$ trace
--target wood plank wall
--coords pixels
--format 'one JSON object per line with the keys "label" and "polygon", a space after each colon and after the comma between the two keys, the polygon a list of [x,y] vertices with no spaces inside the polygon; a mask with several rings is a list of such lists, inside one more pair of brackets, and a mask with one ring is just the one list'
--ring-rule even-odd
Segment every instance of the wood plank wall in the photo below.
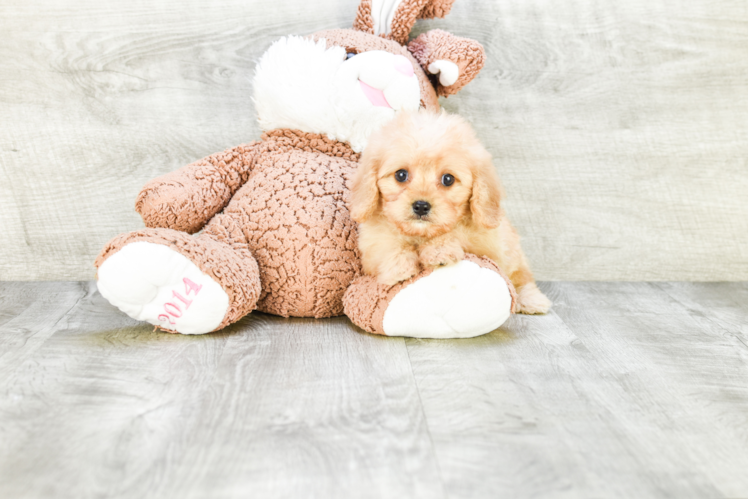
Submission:
{"label": "wood plank wall", "polygon": [[[487,48],[488,62],[481,75],[460,94],[442,102],[445,108],[470,119],[494,156],[508,193],[506,208],[522,236],[538,280],[748,280],[748,2],[741,0],[459,0],[445,20],[420,21],[414,34],[436,27],[479,40]],[[143,226],[132,205],[137,192],[147,180],[203,156],[258,137],[249,85],[255,60],[277,37],[351,25],[357,3],[353,0],[198,1],[4,0],[0,4],[0,270],[2,280],[92,279],[92,262],[104,242],[120,232]]]}

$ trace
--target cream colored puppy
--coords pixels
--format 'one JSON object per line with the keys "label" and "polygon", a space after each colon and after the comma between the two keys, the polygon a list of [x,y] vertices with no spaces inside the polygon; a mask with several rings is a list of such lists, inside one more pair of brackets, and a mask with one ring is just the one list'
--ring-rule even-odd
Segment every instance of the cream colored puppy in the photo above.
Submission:
{"label": "cream colored puppy", "polygon": [[552,303],[537,287],[519,242],[519,237],[505,215],[500,203],[503,192],[489,153],[480,143],[468,123],[458,116],[420,111],[416,113],[401,112],[397,117],[371,136],[362,156],[352,187],[351,215],[359,224],[359,243],[365,273],[376,276],[381,283],[391,285],[414,276],[422,269],[454,264],[462,260],[466,252],[489,257],[497,263],[509,277],[518,292],[518,312],[529,314],[546,313]]}

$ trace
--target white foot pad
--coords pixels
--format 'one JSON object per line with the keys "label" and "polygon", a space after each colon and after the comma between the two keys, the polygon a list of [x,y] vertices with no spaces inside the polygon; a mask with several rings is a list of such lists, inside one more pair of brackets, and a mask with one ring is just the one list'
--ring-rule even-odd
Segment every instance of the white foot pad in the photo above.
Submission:
{"label": "white foot pad", "polygon": [[425,338],[466,338],[478,336],[489,332],[501,326],[510,316],[512,298],[507,285],[503,278],[495,272],[481,267],[472,262],[463,260],[455,265],[437,269],[427,276],[407,286],[393,298],[384,314],[383,329],[386,335]]}
{"label": "white foot pad", "polygon": [[97,285],[100,292],[109,302],[131,317],[155,325],[184,334],[200,334],[212,331],[219,326],[228,309],[229,299],[223,288],[183,255],[165,246],[148,242],[136,242],[127,245],[106,260],[99,268]]}

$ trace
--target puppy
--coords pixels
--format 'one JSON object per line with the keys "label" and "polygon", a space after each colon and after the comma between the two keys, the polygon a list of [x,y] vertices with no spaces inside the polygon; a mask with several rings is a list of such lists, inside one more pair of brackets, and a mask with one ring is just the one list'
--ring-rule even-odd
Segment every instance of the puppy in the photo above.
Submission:
{"label": "puppy", "polygon": [[500,203],[503,192],[490,156],[466,121],[455,115],[421,111],[416,113],[401,112],[395,119],[370,137],[352,184],[351,215],[359,224],[359,241],[364,272],[376,276],[381,283],[391,285],[414,276],[422,269],[454,264],[462,260],[466,252],[489,257],[497,263],[509,277],[518,292],[517,311],[528,314],[546,313],[552,303],[537,287],[520,244],[518,235],[506,217]]}

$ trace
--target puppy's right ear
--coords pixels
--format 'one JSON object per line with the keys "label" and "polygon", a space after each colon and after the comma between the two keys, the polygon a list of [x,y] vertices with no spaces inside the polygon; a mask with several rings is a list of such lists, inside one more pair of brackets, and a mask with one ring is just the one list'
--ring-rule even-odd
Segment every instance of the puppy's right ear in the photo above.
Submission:
{"label": "puppy's right ear", "polygon": [[360,223],[369,219],[376,211],[379,205],[379,190],[377,184],[377,177],[380,160],[376,154],[370,151],[364,151],[360,160],[358,168],[353,178],[351,193],[350,213],[353,220]]}
{"label": "puppy's right ear", "polygon": [[472,188],[472,194],[470,200],[470,207],[474,221],[483,227],[491,229],[499,226],[502,217],[501,202],[503,191],[497,175],[494,169],[490,154],[481,147],[474,162],[475,170],[475,176]]}

